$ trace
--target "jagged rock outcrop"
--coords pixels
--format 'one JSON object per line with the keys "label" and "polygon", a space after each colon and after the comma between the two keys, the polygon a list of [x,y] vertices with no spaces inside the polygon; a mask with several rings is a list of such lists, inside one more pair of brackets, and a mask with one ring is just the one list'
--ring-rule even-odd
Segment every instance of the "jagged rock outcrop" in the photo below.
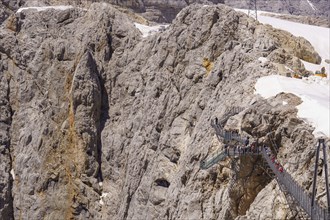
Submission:
{"label": "jagged rock outcrop", "polygon": [[[10,10],[15,10],[22,5],[27,6],[61,5],[73,5],[83,7],[87,7],[94,2],[103,2],[108,3],[133,10],[134,12],[139,13],[148,20],[156,22],[164,22],[169,23],[176,17],[177,13],[185,7],[189,5],[197,3],[210,4],[225,4],[232,7],[247,9],[249,8],[249,1],[233,0],[170,0],[166,1],[146,0],[116,0],[80,1],[58,0],[44,0],[40,1],[28,0],[1,0],[5,6],[9,6]],[[302,15],[321,18],[328,20],[329,16],[330,6],[327,0],[289,0],[283,1],[271,0],[269,1],[258,1],[257,6],[258,10],[297,15]],[[11,14],[8,10],[4,15],[6,17]]]}
{"label": "jagged rock outcrop", "polygon": [[[277,159],[307,193],[312,193],[312,182],[315,160],[315,151],[317,142],[312,134],[313,128],[307,125],[301,120],[296,118],[297,109],[295,107],[301,103],[301,99],[291,94],[282,93],[270,99],[266,102],[260,101],[256,102],[247,110],[239,115],[232,118],[232,124],[239,125],[242,130],[255,137],[258,137],[261,142],[267,146],[272,147],[271,141],[273,140],[279,148]],[[260,192],[245,216],[242,216],[238,219],[286,219],[291,218],[293,213],[285,202],[285,198],[277,186],[273,185],[277,182],[274,181]],[[323,195],[326,193],[325,189],[324,174],[321,161],[319,172],[319,181],[317,185],[317,198],[322,205],[326,208],[326,199]],[[274,192],[282,194],[282,198],[269,194],[270,188],[275,188]],[[261,212],[265,206],[274,208],[269,212]],[[272,132],[271,136],[268,132]],[[230,127],[235,129],[235,126]]]}
{"label": "jagged rock outcrop", "polygon": [[279,14],[268,13],[264,13],[261,15],[278,18],[284,20],[288,20],[294,22],[306,24],[323,27],[330,28],[330,25],[327,18],[317,17],[305,16],[301,15],[297,15]]}
{"label": "jagged rock outcrop", "polygon": [[[327,0],[287,0],[283,1],[271,0],[266,1],[257,1],[257,6],[258,10],[282,13],[286,14],[301,15],[306,15],[311,16],[322,17],[327,19],[329,16],[329,11],[330,7]],[[249,1],[233,0],[225,0],[225,4],[229,6],[247,9]]]}
{"label": "jagged rock outcrop", "polygon": [[191,4],[198,3],[202,3],[206,4],[213,3],[224,3],[224,0],[178,0],[162,1],[148,0],[130,1],[126,1],[108,0],[109,3],[133,9],[136,12],[140,13],[149,20],[159,22],[163,22],[170,23],[183,8]]}
{"label": "jagged rock outcrop", "polygon": [[20,1],[12,0],[11,1],[7,0],[1,0],[0,3],[0,24],[1,24],[12,14],[18,9],[21,4],[20,5]]}
{"label": "jagged rock outcrop", "polygon": [[[260,193],[264,193],[270,180],[261,169],[253,170],[260,160],[249,160],[238,162],[238,182],[229,190],[234,174],[229,160],[206,171],[199,170],[199,162],[221,147],[209,125],[210,119],[216,116],[221,117],[228,107],[239,105],[248,109],[229,121],[226,126],[239,127],[246,134],[263,137],[269,129],[276,130],[277,143],[287,146],[307,146],[313,142],[312,128],[297,119],[293,104],[288,112],[278,104],[278,110],[254,94],[254,83],[261,76],[277,73],[276,62],[292,68],[291,60],[298,57],[318,63],[318,56],[308,42],[294,37],[286,32],[275,30],[223,5],[211,6],[193,5],[182,10],[170,26],[161,33],[143,39],[128,15],[107,4],[95,3],[86,11],[73,9],[40,11],[26,10],[7,20],[0,29],[1,81],[1,117],[7,112],[1,124],[1,132],[7,139],[1,143],[1,149],[6,149],[1,156],[1,167],[5,167],[0,180],[5,198],[0,205],[0,214],[8,213],[16,218],[41,219],[231,219],[252,212],[254,202],[260,201]],[[289,129],[288,138],[278,136],[286,124]],[[294,174],[299,172],[296,167],[286,167]],[[263,123],[262,117],[269,117],[272,123]],[[268,58],[267,63],[259,62],[258,57]],[[267,206],[267,212],[273,213],[278,210]],[[302,162],[306,160],[306,153],[299,156]],[[275,192],[269,192],[269,196],[278,198]],[[301,177],[301,182],[308,181],[308,177]],[[277,96],[275,104],[282,103]],[[14,174],[11,180],[11,169]]]}
{"label": "jagged rock outcrop", "polygon": [[[48,219],[58,219],[69,218],[74,215],[86,218],[101,219],[99,199],[101,191],[98,183],[101,177],[100,172],[100,132],[102,115],[101,111],[102,95],[104,91],[101,75],[105,71],[97,63],[104,63],[108,62],[114,49],[122,37],[122,33],[139,33],[130,21],[126,26],[123,18],[114,22],[109,22],[121,14],[113,9],[108,13],[100,6],[84,13],[85,19],[78,18],[75,10],[68,10],[62,11],[50,10],[38,13],[27,10],[10,19],[1,30],[1,43],[0,47],[3,65],[8,67],[2,72],[3,81],[8,80],[8,89],[2,86],[2,91],[8,91],[8,98],[12,112],[10,147],[12,156],[12,164],[6,163],[14,170],[16,177],[13,184],[14,210],[15,219],[21,216],[31,219],[38,219],[42,217]],[[89,201],[93,201],[93,210],[89,210]],[[114,28],[113,37],[109,33],[110,28]],[[84,29],[74,27],[84,24]],[[127,28],[122,30],[121,25]]]}
{"label": "jagged rock outcrop", "polygon": [[40,1],[28,0],[22,0],[22,4],[26,6],[33,6],[56,5],[63,4],[68,5],[72,5],[82,7],[89,7],[90,4],[94,2],[102,2],[115,5],[133,10],[135,12],[140,14],[148,20],[150,21],[166,23],[170,23],[183,8],[189,5],[197,3],[210,4],[224,3],[224,0],[170,0],[166,1],[150,0],[115,0],[81,1],[59,0],[44,0]]}
{"label": "jagged rock outcrop", "polygon": [[[5,215],[9,219],[13,219],[13,209],[12,186],[13,182],[12,175],[14,175],[11,169],[12,163],[12,159],[10,149],[10,135],[9,133],[11,125],[11,118],[12,114],[11,107],[9,101],[9,97],[10,89],[9,82],[10,76],[4,73],[8,67],[4,63],[0,62],[0,85],[1,89],[0,94],[0,140],[0,193],[0,216],[3,218]],[[6,59],[5,55],[1,54],[0,58],[1,60]]]}

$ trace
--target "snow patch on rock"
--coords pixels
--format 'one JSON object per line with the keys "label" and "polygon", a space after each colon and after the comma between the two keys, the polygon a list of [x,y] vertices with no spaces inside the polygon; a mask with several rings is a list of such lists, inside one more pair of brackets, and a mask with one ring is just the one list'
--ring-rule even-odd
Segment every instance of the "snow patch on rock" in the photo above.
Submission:
{"label": "snow patch on rock", "polygon": [[315,6],[308,0],[306,0],[311,7],[314,11],[316,10]]}
{"label": "snow patch on rock", "polygon": [[103,197],[104,199],[106,197],[110,194],[108,193],[102,193],[102,195],[100,197],[99,203],[102,205],[104,205]]}
{"label": "snow patch on rock", "polygon": [[[306,69],[314,72],[321,69],[324,66],[329,79],[330,68],[330,64],[326,63],[325,60],[330,58],[330,40],[329,42],[330,36],[330,28],[328,28],[298,23],[294,22],[272,17],[261,15],[264,13],[270,13],[263,11],[258,11],[258,21],[262,23],[271,25],[275,28],[281,29],[289,32],[295,36],[299,37],[303,37],[309,41],[321,57],[322,61],[320,65],[313,64],[303,61]],[[239,9],[234,10],[243,12],[247,14],[249,10]],[[276,14],[275,12],[270,14]]]}
{"label": "snow patch on rock", "polygon": [[19,13],[23,11],[23,10],[34,9],[32,10],[37,10],[39,13],[39,11],[43,11],[51,9],[60,10],[65,10],[73,8],[73,6],[69,5],[70,6],[66,5],[60,5],[58,6],[49,6],[33,7],[23,7],[18,9],[16,13]]}
{"label": "snow patch on rock", "polygon": [[14,169],[11,169],[10,172],[12,176],[12,177],[15,181],[15,174]]}
{"label": "snow patch on rock", "polygon": [[263,57],[259,57],[258,60],[259,61],[263,64],[267,62],[269,60],[267,58]]}
{"label": "snow patch on rock", "polygon": [[274,96],[282,92],[294,94],[301,98],[302,102],[301,104],[297,106],[298,112],[298,116],[315,127],[313,134],[317,137],[322,136],[326,136],[330,137],[330,91],[329,82],[327,79],[318,77],[311,77],[301,79],[303,80],[276,75],[267,76],[259,78],[255,86],[256,93],[261,95],[262,97],[267,98]]}
{"label": "snow patch on rock", "polygon": [[137,23],[134,23],[135,27],[142,33],[142,37],[147,37],[158,32],[165,30],[165,28],[169,26],[170,25],[163,25],[149,26]]}

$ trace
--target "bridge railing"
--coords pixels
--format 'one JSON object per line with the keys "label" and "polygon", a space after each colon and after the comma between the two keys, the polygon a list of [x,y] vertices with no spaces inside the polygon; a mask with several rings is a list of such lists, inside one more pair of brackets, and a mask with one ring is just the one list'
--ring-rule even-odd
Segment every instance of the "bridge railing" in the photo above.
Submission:
{"label": "bridge railing", "polygon": [[[222,151],[219,152],[207,159],[201,161],[200,166],[201,169],[206,169],[223,160],[228,156],[235,155],[247,155],[258,154],[260,153],[258,149],[257,150],[252,152],[252,150],[235,148],[236,149],[229,149]],[[222,138],[226,141],[236,140],[237,141],[241,143],[244,143],[245,139],[241,138],[239,134],[228,131],[225,131],[220,124],[215,121],[217,120],[211,120],[211,126],[215,129],[218,140],[221,141],[221,137]],[[238,108],[233,110],[233,112],[242,110],[242,108]]]}
{"label": "bridge railing", "polygon": [[225,159],[227,157],[227,153],[226,151],[222,151],[218,153],[211,157],[210,159],[201,161],[200,166],[201,169],[207,169],[220,161]]}
{"label": "bridge railing", "polygon": [[235,133],[230,131],[226,131],[222,128],[220,124],[216,124],[215,120],[211,120],[211,126],[215,129],[216,133],[217,136],[220,137],[224,138],[225,141],[235,140],[243,144],[245,140],[245,139],[241,137],[242,136],[237,133]]}
{"label": "bridge railing", "polygon": [[329,219],[328,215],[327,210],[319,206],[319,204],[315,204],[313,208],[312,209],[311,203],[312,199],[311,198],[300,186],[291,176],[291,175],[284,170],[281,173],[279,170],[276,166],[271,160],[265,149],[262,149],[262,154],[268,165],[276,176],[277,181],[281,184],[285,186],[286,190],[291,194],[299,205],[299,206],[303,208],[306,212],[313,220],[316,219]]}

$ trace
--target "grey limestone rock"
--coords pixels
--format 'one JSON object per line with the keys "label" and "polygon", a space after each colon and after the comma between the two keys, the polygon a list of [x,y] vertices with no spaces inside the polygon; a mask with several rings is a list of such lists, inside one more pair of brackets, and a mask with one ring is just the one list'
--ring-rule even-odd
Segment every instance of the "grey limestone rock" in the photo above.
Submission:
{"label": "grey limestone rock", "polygon": [[[11,11],[15,11],[19,6],[34,6],[57,5],[72,5],[82,7],[86,7],[95,2],[103,2],[115,5],[125,9],[129,9],[141,15],[147,19],[154,22],[163,22],[170,23],[183,8],[195,3],[206,4],[225,4],[232,7],[247,9],[249,8],[249,1],[233,0],[169,0],[165,1],[155,0],[104,0],[100,1],[90,0],[83,1],[55,0],[41,0],[37,1],[33,0],[19,0],[21,1],[13,0],[10,1],[4,0],[2,2],[3,6]],[[305,0],[287,0],[285,1],[270,0],[266,1],[258,1],[257,6],[258,10],[295,15],[301,15],[319,18],[328,20],[329,14],[329,5],[327,0],[310,0],[309,2]],[[6,17],[13,12],[5,12],[5,18]]]}
{"label": "grey limestone rock", "polygon": [[[289,0],[283,1],[271,0],[266,1],[257,1],[257,6],[258,10],[281,13],[283,14],[302,15],[306,15],[316,17],[322,17],[326,19],[329,17],[329,5],[327,0],[308,0],[310,1],[302,0]],[[224,4],[234,7],[248,9],[248,1],[234,0],[226,0]]]}
{"label": "grey limestone rock", "polygon": [[[253,136],[258,137],[260,142],[268,146],[272,146],[271,139],[275,142],[279,149],[277,156],[279,163],[283,165],[285,170],[291,174],[293,178],[306,192],[311,194],[312,190],[312,183],[313,169],[315,162],[314,156],[317,142],[311,132],[313,129],[311,126],[307,125],[301,120],[296,118],[297,109],[294,107],[301,103],[301,99],[292,94],[281,93],[275,97],[271,98],[265,102],[257,102],[250,107],[250,110],[243,112],[240,124],[242,129]],[[284,194],[274,185],[275,181],[260,192],[250,207],[245,216],[241,216],[236,219],[287,219],[296,218],[297,213],[289,209],[285,201]],[[320,179],[317,185],[319,203],[325,205],[325,198],[319,195],[325,194],[324,174],[320,174]],[[267,212],[261,211],[265,206],[273,208]],[[278,192],[279,195],[271,193],[269,191]],[[322,169],[320,164],[320,173]]]}
{"label": "grey limestone rock", "polygon": [[[12,195],[13,179],[15,175],[11,169],[12,162],[12,158],[10,146],[10,130],[12,119],[12,112],[11,107],[9,101],[9,92],[10,94],[9,84],[10,76],[7,71],[8,69],[8,64],[5,62],[0,62],[0,84],[1,88],[0,95],[0,175],[0,215],[2,219],[13,219],[13,200]],[[1,60],[7,59],[6,56],[2,54],[1,56]]]}
{"label": "grey limestone rock", "polygon": [[[1,81],[1,122],[0,133],[5,138],[1,142],[1,171],[0,186],[4,196],[0,208],[1,218],[7,213],[17,219],[231,219],[244,216],[255,216],[254,208],[266,198],[279,198],[276,190],[270,190],[270,179],[259,167],[254,173],[254,167],[262,162],[258,159],[249,159],[232,164],[228,159],[208,170],[199,170],[200,161],[222,148],[209,124],[212,117],[221,117],[230,106],[240,106],[246,108],[242,113],[230,119],[226,126],[240,129],[245,135],[259,136],[267,141],[266,134],[269,129],[275,130],[277,143],[286,146],[281,149],[280,156],[283,161],[291,159],[286,154],[298,151],[297,159],[302,165],[285,167],[294,175],[299,175],[298,167],[311,166],[307,159],[311,154],[309,146],[313,143],[312,128],[296,118],[295,107],[300,100],[285,93],[266,102],[254,94],[254,84],[259,77],[279,72],[275,64],[291,65],[294,58],[310,59],[317,62],[318,56],[310,44],[287,33],[261,24],[245,15],[223,5],[191,5],[180,12],[169,27],[162,32],[143,38],[134,25],[135,20],[130,14],[104,3],[94,3],[86,11],[78,9],[36,11],[27,9],[7,20],[0,28]],[[310,182],[307,176],[301,176],[298,180],[307,187]],[[265,209],[273,217],[278,210],[265,205]],[[266,57],[270,61],[266,64],[260,64],[258,57]],[[282,105],[282,100],[288,100],[288,107]],[[11,170],[16,174],[13,180],[9,174]],[[272,123],[263,122],[266,116]],[[290,216],[285,209],[282,216]],[[281,59],[284,53],[288,58]],[[233,172],[234,164],[238,171]]]}
{"label": "grey limestone rock", "polygon": [[23,0],[20,4],[27,6],[34,6],[57,5],[73,5],[81,7],[86,7],[95,2],[103,2],[109,4],[113,4],[125,9],[129,9],[135,12],[140,14],[147,19],[154,22],[170,23],[183,8],[189,5],[199,3],[209,4],[213,4],[224,3],[224,0],[169,0],[165,1],[157,0],[110,0],[94,1],[90,0],[84,1],[54,0],[44,0],[40,1],[28,0]]}

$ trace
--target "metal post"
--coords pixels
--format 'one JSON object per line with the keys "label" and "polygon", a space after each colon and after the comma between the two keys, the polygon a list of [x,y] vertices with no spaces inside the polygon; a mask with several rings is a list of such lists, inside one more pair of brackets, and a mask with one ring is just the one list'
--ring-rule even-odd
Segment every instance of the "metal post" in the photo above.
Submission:
{"label": "metal post", "polygon": [[324,165],[324,171],[326,187],[327,201],[328,208],[327,210],[329,214],[330,211],[330,197],[329,188],[328,171],[327,158],[326,151],[326,147],[324,139],[319,139],[319,143],[322,144],[323,149]]}
{"label": "metal post", "polygon": [[257,9],[257,0],[254,0],[254,3],[255,15],[256,20],[258,20]]}
{"label": "metal post", "polygon": [[248,0],[248,15],[255,18],[257,21],[257,0]]}
{"label": "metal post", "polygon": [[319,152],[321,144],[320,140],[319,139],[319,143],[317,147],[316,154],[315,165],[313,181],[313,187],[311,203],[311,211],[313,217],[314,211],[315,200],[316,194],[316,189],[317,173],[319,157]]}

